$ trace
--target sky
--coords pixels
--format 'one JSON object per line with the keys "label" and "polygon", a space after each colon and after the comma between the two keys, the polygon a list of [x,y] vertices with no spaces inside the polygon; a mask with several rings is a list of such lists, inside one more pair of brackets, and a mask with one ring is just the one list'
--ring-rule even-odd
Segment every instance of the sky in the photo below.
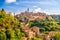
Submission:
{"label": "sky", "polygon": [[4,9],[8,12],[10,12],[14,13],[14,12],[18,14],[18,13],[23,12],[27,10],[28,7],[29,9],[29,11],[38,12],[46,12],[44,13],[51,15],[49,14],[54,14],[58,15],[56,14],[60,15],[60,0],[0,0],[0,10],[3,8]]}

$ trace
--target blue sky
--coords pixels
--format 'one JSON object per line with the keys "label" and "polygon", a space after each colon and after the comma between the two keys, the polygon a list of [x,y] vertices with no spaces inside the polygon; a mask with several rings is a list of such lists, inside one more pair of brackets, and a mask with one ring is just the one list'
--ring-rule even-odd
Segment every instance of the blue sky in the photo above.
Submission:
{"label": "blue sky", "polygon": [[48,14],[60,14],[60,0],[0,0],[0,9],[4,8],[7,12],[14,12],[12,13],[16,12],[14,13],[19,13],[28,9],[27,8],[31,9],[30,10],[30,11],[37,12],[44,12]]}

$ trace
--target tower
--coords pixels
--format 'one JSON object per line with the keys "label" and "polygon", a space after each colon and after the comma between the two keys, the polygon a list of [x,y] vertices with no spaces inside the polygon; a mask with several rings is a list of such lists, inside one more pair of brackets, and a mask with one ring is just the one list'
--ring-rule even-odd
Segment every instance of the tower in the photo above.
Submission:
{"label": "tower", "polygon": [[29,8],[27,8],[27,12],[29,12]]}
{"label": "tower", "polygon": [[15,17],[15,12],[14,15]]}

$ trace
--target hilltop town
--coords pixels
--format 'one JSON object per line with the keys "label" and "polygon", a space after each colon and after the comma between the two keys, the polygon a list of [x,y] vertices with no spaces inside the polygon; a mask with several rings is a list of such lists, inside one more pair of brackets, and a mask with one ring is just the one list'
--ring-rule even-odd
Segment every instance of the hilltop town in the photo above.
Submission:
{"label": "hilltop town", "polygon": [[[13,16],[11,13],[5,13],[7,12],[3,9],[1,10],[0,11],[0,40],[60,40],[60,31],[59,33],[60,29],[60,25],[59,16],[58,17],[50,15],[48,15],[45,13],[38,12],[36,13],[27,11],[23,12],[22,12],[19,14]],[[58,19],[58,20],[57,21],[57,19]]]}
{"label": "hilltop town", "polygon": [[[53,30],[49,32],[47,33],[49,34],[43,34],[39,31],[41,30],[40,27],[36,26],[37,25],[41,25],[39,24],[32,24],[34,25],[30,27],[29,24],[29,22],[33,21],[31,22],[36,21],[34,22],[39,21],[41,21],[41,23],[45,21],[51,22],[55,21],[54,18],[55,16],[59,17],[57,15],[53,16],[54,15],[47,15],[46,13],[36,12],[38,13],[30,12],[29,13],[29,9],[28,11],[22,12],[21,13],[16,15],[15,17],[20,21],[22,26],[21,27],[23,28],[21,28],[23,32],[25,32],[28,37],[30,38],[34,38],[35,36],[40,37],[44,38],[42,39],[45,40],[55,40],[52,36],[52,35],[60,33],[57,31],[53,31]],[[42,25],[44,25],[43,23]],[[43,30],[44,30],[44,29],[43,28]]]}

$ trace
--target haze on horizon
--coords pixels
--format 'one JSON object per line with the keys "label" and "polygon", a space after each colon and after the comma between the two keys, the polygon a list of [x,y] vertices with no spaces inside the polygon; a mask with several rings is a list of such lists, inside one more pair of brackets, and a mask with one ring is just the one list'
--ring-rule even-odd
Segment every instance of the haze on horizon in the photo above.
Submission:
{"label": "haze on horizon", "polygon": [[30,11],[37,12],[44,12],[48,14],[54,14],[59,15],[60,13],[60,7],[59,3],[60,5],[60,0],[0,0],[0,9],[4,8],[7,12],[11,12],[15,13],[13,12],[18,13],[25,11],[26,11],[27,7],[28,9],[29,7]]}

